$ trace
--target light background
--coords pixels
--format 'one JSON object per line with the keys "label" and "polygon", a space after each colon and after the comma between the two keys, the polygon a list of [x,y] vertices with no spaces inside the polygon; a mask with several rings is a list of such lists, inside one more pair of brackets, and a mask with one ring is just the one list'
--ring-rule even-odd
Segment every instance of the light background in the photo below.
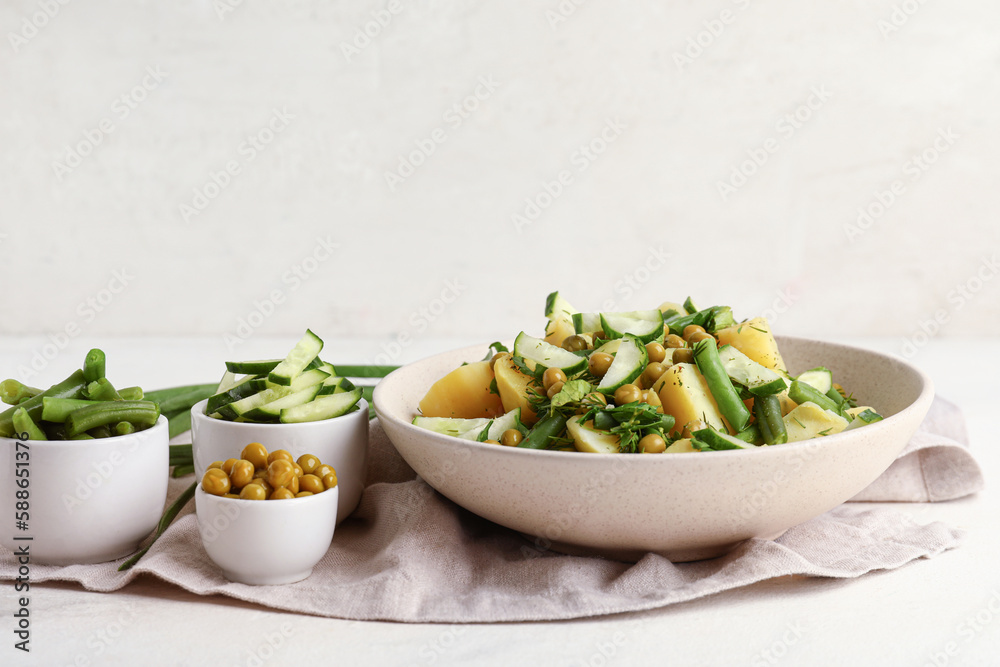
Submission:
{"label": "light background", "polygon": [[[767,311],[777,332],[825,337],[886,335],[920,343],[920,327],[939,337],[984,333],[998,321],[996,156],[1000,151],[996,112],[1000,104],[1000,5],[982,0],[959,3],[871,2],[466,2],[151,2],[7,0],[0,7],[0,241],[6,276],[0,334],[47,335],[70,328],[81,336],[296,335],[308,326],[328,337],[366,337],[392,352],[392,341],[439,337],[489,340],[542,329],[544,296],[557,288],[581,310],[649,308],[691,294],[700,305],[730,304],[739,318]],[[436,136],[434,151],[392,188],[385,175]],[[243,142],[266,129],[277,111],[289,120],[254,155]],[[723,197],[719,185],[741,169],[751,175]],[[531,214],[526,199],[544,205],[519,229],[512,216]],[[562,172],[568,183],[550,202],[546,191]],[[115,295],[107,287],[121,269],[128,285]],[[314,262],[319,238],[338,247]],[[600,154],[583,160],[579,149],[590,142]],[[218,176],[232,160],[241,170],[233,177]],[[195,191],[210,195],[198,210]],[[859,208],[874,214],[859,225]],[[276,289],[283,302],[267,305]]]}

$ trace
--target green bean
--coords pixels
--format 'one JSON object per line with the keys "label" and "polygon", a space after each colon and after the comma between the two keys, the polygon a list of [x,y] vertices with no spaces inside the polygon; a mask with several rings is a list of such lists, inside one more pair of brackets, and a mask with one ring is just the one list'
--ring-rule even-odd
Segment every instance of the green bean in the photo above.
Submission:
{"label": "green bean", "polygon": [[62,423],[52,423],[42,419],[37,423],[49,440],[66,440],[67,438],[64,426]]}
{"label": "green bean", "polygon": [[138,386],[133,387],[129,387],[118,390],[118,393],[122,400],[144,400],[144,394],[142,388]]}
{"label": "green bean", "polygon": [[22,436],[26,434],[28,440],[49,440],[45,434],[28,414],[27,410],[19,407],[15,411],[12,418],[13,425],[17,433]]}
{"label": "green bean", "polygon": [[88,398],[93,401],[122,401],[121,397],[107,378],[101,378],[88,384],[87,391]]}
{"label": "green bean", "polygon": [[839,414],[839,407],[833,400],[810,385],[800,381],[793,381],[789,390],[789,398],[796,403],[812,402],[822,408]]}
{"label": "green bean", "polygon": [[169,438],[172,438],[191,429],[191,414],[190,409],[168,417]]}
{"label": "green bean", "polygon": [[181,494],[175,502],[169,506],[162,516],[152,541],[149,545],[142,549],[122,564],[117,571],[124,571],[129,569],[135,565],[148,551],[158,538],[166,531],[170,524],[187,503],[191,500],[195,493],[197,486],[197,482],[195,482]]}
{"label": "green bean", "polygon": [[0,383],[0,399],[6,404],[16,406],[22,401],[40,394],[42,390],[27,386],[15,379],[7,379]]}
{"label": "green bean", "polygon": [[60,398],[44,397],[42,401],[43,408],[40,416],[43,421],[61,423],[65,421],[69,414],[76,410],[94,405],[93,401],[81,399]]}
{"label": "green bean", "polygon": [[105,353],[101,350],[96,348],[90,350],[86,356],[83,367],[84,378],[89,382],[93,382],[105,377],[106,365],[106,358]]}
{"label": "green bean", "polygon": [[787,443],[787,431],[782,417],[780,400],[777,395],[754,397],[754,413],[764,441],[768,445],[774,445]]}
{"label": "green bean", "polygon": [[557,411],[540,419],[534,426],[527,436],[518,445],[518,447],[537,449],[546,449],[552,444],[551,441],[561,435],[565,429],[568,418]]}
{"label": "green bean", "polygon": [[69,438],[69,440],[87,440],[96,439],[88,433],[83,433],[76,436]]}
{"label": "green bean", "polygon": [[109,425],[105,424],[87,431],[86,434],[93,438],[98,439],[108,438],[112,436],[112,434]]}
{"label": "green bean", "polygon": [[68,416],[65,423],[68,437],[102,426],[123,421],[127,421],[138,427],[149,427],[156,423],[160,413],[159,407],[151,401],[109,401],[97,403],[75,411]]}
{"label": "green bean", "polygon": [[21,403],[17,407],[12,407],[0,414],[0,437],[11,437],[15,434],[12,419],[14,411],[21,408],[25,409],[32,420],[40,420],[43,407],[43,397],[68,398],[84,398],[83,392],[86,386],[82,370],[76,370],[65,380],[53,386],[41,393]]}
{"label": "green bean", "polygon": [[180,465],[174,466],[171,475],[172,478],[179,478],[191,474],[195,473],[195,468],[193,464],[184,464]]}
{"label": "green bean", "polygon": [[698,369],[705,378],[709,389],[718,406],[719,410],[736,432],[742,431],[748,425],[751,416],[749,411],[739,396],[726,372],[719,356],[714,338],[707,338],[695,343],[693,352]]}
{"label": "green bean", "polygon": [[172,414],[187,410],[200,401],[210,397],[216,393],[217,383],[208,384],[190,385],[146,392],[144,400],[156,402],[160,407],[161,412],[169,418]]}
{"label": "green bean", "polygon": [[134,433],[136,429],[134,425],[130,422],[126,421],[122,421],[115,425],[114,432],[115,435],[128,435]]}

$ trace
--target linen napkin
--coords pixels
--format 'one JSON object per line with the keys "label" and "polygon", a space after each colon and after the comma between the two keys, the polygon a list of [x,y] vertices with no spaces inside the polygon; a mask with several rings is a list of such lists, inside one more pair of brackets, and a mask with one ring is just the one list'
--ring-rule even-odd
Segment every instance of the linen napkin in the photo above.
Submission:
{"label": "linen napkin", "polygon": [[[192,503],[132,571],[118,573],[119,561],[94,565],[32,566],[32,581],[75,581],[90,591],[118,591],[142,573],[149,573],[199,595],[220,594],[276,609],[345,619],[417,622],[494,622],[569,619],[656,608],[790,574],[850,578],[875,570],[895,568],[919,558],[933,557],[958,545],[962,533],[939,522],[922,526],[890,510],[847,504],[791,529],[776,540],[751,539],[723,557],[678,565],[651,553],[635,564],[545,551],[538,557],[524,557],[525,538],[456,506],[421,481],[399,456],[376,421],[371,428],[369,477],[357,511],[338,527],[329,551],[305,581],[281,586],[251,586],[227,581],[202,548]],[[858,496],[868,500],[936,500],[970,494],[982,487],[982,474],[968,450],[961,413],[952,405],[936,399],[924,427],[877,486]],[[0,579],[15,579],[17,567],[11,552],[0,551]],[[172,480],[169,503],[194,479]]]}

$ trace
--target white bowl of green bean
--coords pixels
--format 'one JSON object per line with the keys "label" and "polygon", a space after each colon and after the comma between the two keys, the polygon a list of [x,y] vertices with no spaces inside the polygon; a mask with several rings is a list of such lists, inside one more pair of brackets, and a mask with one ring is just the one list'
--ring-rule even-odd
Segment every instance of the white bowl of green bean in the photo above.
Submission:
{"label": "white bowl of green bean", "polygon": [[8,527],[0,532],[0,544],[17,554],[27,554],[32,563],[59,565],[98,563],[116,559],[132,553],[157,525],[166,499],[169,468],[168,420],[161,415],[154,426],[129,434],[83,440],[40,440],[0,438],[0,510]]}
{"label": "white bowl of green bean", "polygon": [[869,425],[820,438],[767,447],[688,454],[605,454],[529,449],[459,439],[412,425],[420,401],[433,383],[460,364],[483,359],[488,346],[477,346],[443,353],[406,366],[383,379],[375,389],[373,403],[381,425],[405,461],[433,488],[460,506],[491,521],[529,536],[525,546],[532,553],[553,549],[635,561],[651,551],[680,562],[720,556],[749,538],[775,538],[791,527],[823,513],[855,496],[888,468],[916,430],[934,398],[931,378],[899,357],[834,343],[790,337],[777,337],[790,371],[799,372],[822,365],[830,368],[862,404],[877,406],[886,419]]}

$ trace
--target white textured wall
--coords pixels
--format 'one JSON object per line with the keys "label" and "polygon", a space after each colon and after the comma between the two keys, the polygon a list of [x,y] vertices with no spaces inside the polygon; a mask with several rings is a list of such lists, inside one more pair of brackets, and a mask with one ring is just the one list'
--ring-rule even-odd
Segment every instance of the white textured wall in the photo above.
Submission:
{"label": "white textured wall", "polygon": [[[602,2],[331,2],[232,0],[178,2],[8,0],[0,5],[0,245],[5,269],[0,333],[38,333],[76,327],[85,334],[233,334],[259,303],[277,294],[282,302],[257,330],[292,335],[309,326],[330,336],[504,336],[541,327],[544,295],[557,287],[581,309],[649,307],[691,294],[702,304],[729,303],[742,316],[775,307],[781,332],[827,336],[889,334],[908,338],[935,315],[947,336],[991,329],[1000,314],[996,273],[1000,83],[1000,5],[993,2]],[[418,144],[435,150],[401,180],[386,178]],[[512,216],[532,213],[525,199],[547,200],[546,185],[559,195],[520,230]],[[374,35],[367,44],[356,36],[368,24]],[[876,214],[859,226],[859,207]],[[733,171],[754,172],[740,183]],[[599,155],[580,152],[590,142]]]}

